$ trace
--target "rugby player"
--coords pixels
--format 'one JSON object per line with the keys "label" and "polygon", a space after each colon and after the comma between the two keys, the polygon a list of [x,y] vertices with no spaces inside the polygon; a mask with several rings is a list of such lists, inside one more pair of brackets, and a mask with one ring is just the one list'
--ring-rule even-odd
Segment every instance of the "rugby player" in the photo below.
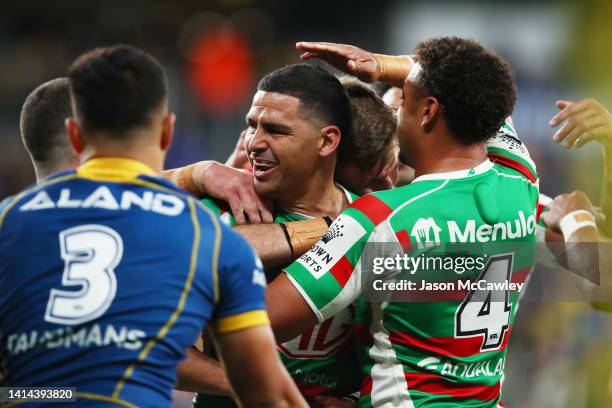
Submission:
{"label": "rugby player", "polygon": [[[24,145],[29,154],[33,164],[37,181],[40,181],[54,173],[75,168],[79,163],[78,156],[68,141],[64,124],[65,120],[72,115],[68,82],[68,78],[56,78],[39,86],[27,96],[20,114],[20,129]],[[227,201],[234,212],[238,225],[248,222],[272,222],[271,214],[255,193],[252,184],[252,176],[246,172],[241,172],[225,167],[214,161],[202,161],[182,168],[163,171],[164,176],[185,190],[199,197],[208,195]]]}
{"label": "rugby player", "polygon": [[[398,129],[400,148],[414,166],[417,177],[410,185],[365,196],[355,202],[334,221],[327,236],[269,285],[267,295],[270,316],[278,338],[286,339],[331,316],[363,294],[372,278],[371,265],[359,263],[365,243],[388,243],[384,254],[391,257],[402,252],[416,256],[457,241],[481,245],[486,242],[511,243],[515,251],[500,253],[489,247],[487,264],[479,278],[501,278],[521,283],[531,269],[535,252],[535,214],[539,191],[535,182],[521,172],[495,164],[487,159],[487,141],[511,114],[516,98],[514,81],[508,64],[500,57],[475,42],[454,37],[428,40],[415,49],[417,66],[403,83],[403,101],[398,113]],[[436,302],[408,303],[389,301],[363,303],[356,316],[363,321],[357,324],[362,362],[361,406],[493,406],[499,403],[502,373],[509,333],[514,320],[519,296],[518,291],[490,292],[475,290],[453,299]],[[365,81],[386,80],[375,56],[356,47],[326,43],[298,43],[305,59],[319,57]],[[391,85],[402,86],[396,75],[389,81]],[[456,279],[456,275],[444,277],[431,272],[441,280]],[[382,276],[387,279],[398,270],[389,270]],[[419,277],[426,280],[431,278],[425,270]]]}
{"label": "rugby player", "polygon": [[159,176],[172,139],[174,115],[168,113],[166,79],[159,62],[145,53],[128,45],[97,49],[81,56],[72,65],[68,76],[75,116],[65,124],[71,143],[83,164],[75,170],[56,173],[0,205],[0,281],[6,293],[0,300],[0,328],[6,372],[3,383],[13,386],[57,386],[76,387],[80,405],[115,404],[126,406],[169,406],[178,362],[206,322],[210,324],[238,399],[248,405],[302,406],[304,402],[278,359],[263,302],[265,283],[257,277],[264,276],[256,256],[243,239],[223,225],[206,209]]}
{"label": "rugby player", "polygon": [[[331,74],[320,68],[304,64],[288,66],[271,72],[261,80],[246,119],[248,127],[245,136],[245,148],[252,166],[255,189],[260,196],[274,201],[275,209],[274,221],[282,226],[291,221],[308,220],[322,225],[321,232],[328,228],[322,217],[334,218],[357,197],[335,182],[334,175],[338,154],[345,151],[351,127],[351,104],[341,83]],[[283,362],[302,393],[310,400],[319,395],[343,397],[358,390],[360,379],[352,338],[353,308],[347,308],[333,318],[278,346]],[[205,203],[229,225],[236,225],[226,203],[205,199]],[[198,394],[195,406],[221,406],[226,404],[219,397]],[[268,267],[265,274],[272,280],[281,270]],[[306,246],[292,247],[294,251],[303,252],[314,244],[316,240]],[[255,238],[262,242],[260,235]],[[388,119],[393,123],[393,116]]]}

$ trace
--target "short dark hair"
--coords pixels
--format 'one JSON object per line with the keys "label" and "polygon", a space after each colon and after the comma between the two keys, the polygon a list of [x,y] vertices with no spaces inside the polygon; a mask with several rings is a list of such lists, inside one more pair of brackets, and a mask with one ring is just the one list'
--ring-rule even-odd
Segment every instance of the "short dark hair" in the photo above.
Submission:
{"label": "short dark hair", "polygon": [[397,145],[396,131],[397,125],[396,115],[393,109],[386,105],[373,89],[364,83],[352,77],[345,76],[340,79],[349,96],[353,116],[351,137],[347,138],[345,147],[341,160],[350,160],[363,170],[370,169],[382,160],[387,160],[389,152]]}
{"label": "short dark hair", "polygon": [[23,142],[33,161],[46,164],[54,164],[49,163],[64,155],[72,149],[65,131],[65,120],[72,115],[68,78],[57,78],[42,84],[28,95],[23,105],[20,116],[20,129]]}
{"label": "short dark hair", "polygon": [[128,45],[116,45],[111,47],[97,48],[82,55],[71,65],[68,76],[75,113],[79,118],[84,129],[90,131],[104,131],[115,136],[121,136],[126,132],[135,128],[148,125],[151,119],[151,113],[158,109],[167,97],[167,82],[162,66],[155,58],[141,50]]}
{"label": "short dark hair", "polygon": [[484,141],[493,135],[503,124],[505,119],[511,114],[516,102],[516,88],[511,68],[504,59],[492,51],[485,48],[475,41],[456,37],[442,37],[429,40],[418,44],[415,50],[416,57],[422,69],[416,80],[416,85],[424,89],[427,94],[435,97],[441,105],[443,114],[450,133],[458,140],[466,145]]}
{"label": "short dark hair", "polygon": [[273,71],[262,78],[258,85],[259,91],[280,93],[298,98],[301,102],[300,108],[306,110],[309,115],[315,115],[318,119],[337,126],[341,133],[341,140],[339,150],[339,155],[343,151],[346,139],[348,138],[351,127],[351,107],[348,96],[339,80],[333,75],[321,68],[306,64],[293,64]]}

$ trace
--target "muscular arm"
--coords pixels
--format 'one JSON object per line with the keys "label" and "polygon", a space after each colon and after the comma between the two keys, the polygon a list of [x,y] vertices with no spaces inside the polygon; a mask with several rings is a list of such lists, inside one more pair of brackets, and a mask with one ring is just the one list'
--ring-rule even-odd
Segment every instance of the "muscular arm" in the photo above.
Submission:
{"label": "muscular arm", "polygon": [[292,339],[318,323],[317,319],[314,313],[300,293],[290,281],[285,273],[281,273],[273,282],[269,284],[266,293],[266,300],[269,318],[275,335],[278,342],[281,343]]}
{"label": "muscular arm", "polygon": [[221,395],[230,395],[230,386],[222,366],[219,362],[209,357],[192,347],[187,350],[187,359],[181,362],[178,366],[178,381],[175,388],[182,391]]}
{"label": "muscular arm", "polygon": [[258,326],[238,331],[214,335],[216,343],[229,379],[232,385],[234,395],[242,406],[255,407],[307,407],[306,403],[281,362],[276,349],[276,342],[269,326]]}
{"label": "muscular arm", "polygon": [[265,268],[270,268],[286,264],[299,257],[320,240],[327,230],[328,226],[325,220],[321,218],[316,218],[311,220],[298,221],[283,223],[285,228],[280,224],[258,224],[237,226],[233,228],[248,240],[259,256]]}

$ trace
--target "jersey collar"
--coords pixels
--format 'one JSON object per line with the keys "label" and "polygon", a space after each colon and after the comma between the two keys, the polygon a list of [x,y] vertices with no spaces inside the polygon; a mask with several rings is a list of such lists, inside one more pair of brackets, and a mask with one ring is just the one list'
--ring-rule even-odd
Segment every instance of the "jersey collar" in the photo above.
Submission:
{"label": "jersey collar", "polygon": [[128,182],[133,180],[142,175],[156,176],[157,174],[148,166],[141,162],[135,160],[123,158],[96,158],[88,161],[77,168],[76,172],[81,177],[98,181],[123,182]]}
{"label": "jersey collar", "polygon": [[423,175],[416,178],[412,181],[412,183],[420,181],[443,180],[453,179],[457,179],[475,176],[484,173],[488,171],[493,167],[493,163],[488,159],[487,159],[477,166],[473,168],[455,171],[451,172],[439,173],[435,173]]}

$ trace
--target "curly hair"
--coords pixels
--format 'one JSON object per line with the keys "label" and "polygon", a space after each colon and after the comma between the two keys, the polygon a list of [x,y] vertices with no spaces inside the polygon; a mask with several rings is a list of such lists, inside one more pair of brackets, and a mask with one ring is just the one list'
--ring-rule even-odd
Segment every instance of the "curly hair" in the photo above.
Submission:
{"label": "curly hair", "polygon": [[456,139],[467,145],[484,141],[493,135],[503,124],[505,119],[511,114],[516,102],[516,88],[512,71],[507,61],[492,51],[485,48],[475,41],[456,37],[441,37],[419,43],[415,50],[416,57],[422,69],[416,79],[416,85],[422,88],[427,94],[436,98],[440,104],[448,129]]}
{"label": "curly hair", "polygon": [[387,106],[374,90],[364,83],[352,77],[344,76],[339,79],[348,94],[353,114],[352,129],[350,137],[345,140],[345,148],[341,153],[338,161],[351,161],[357,164],[359,168],[370,169],[382,160],[386,160],[392,148],[397,145],[396,130],[396,118],[394,110]]}

